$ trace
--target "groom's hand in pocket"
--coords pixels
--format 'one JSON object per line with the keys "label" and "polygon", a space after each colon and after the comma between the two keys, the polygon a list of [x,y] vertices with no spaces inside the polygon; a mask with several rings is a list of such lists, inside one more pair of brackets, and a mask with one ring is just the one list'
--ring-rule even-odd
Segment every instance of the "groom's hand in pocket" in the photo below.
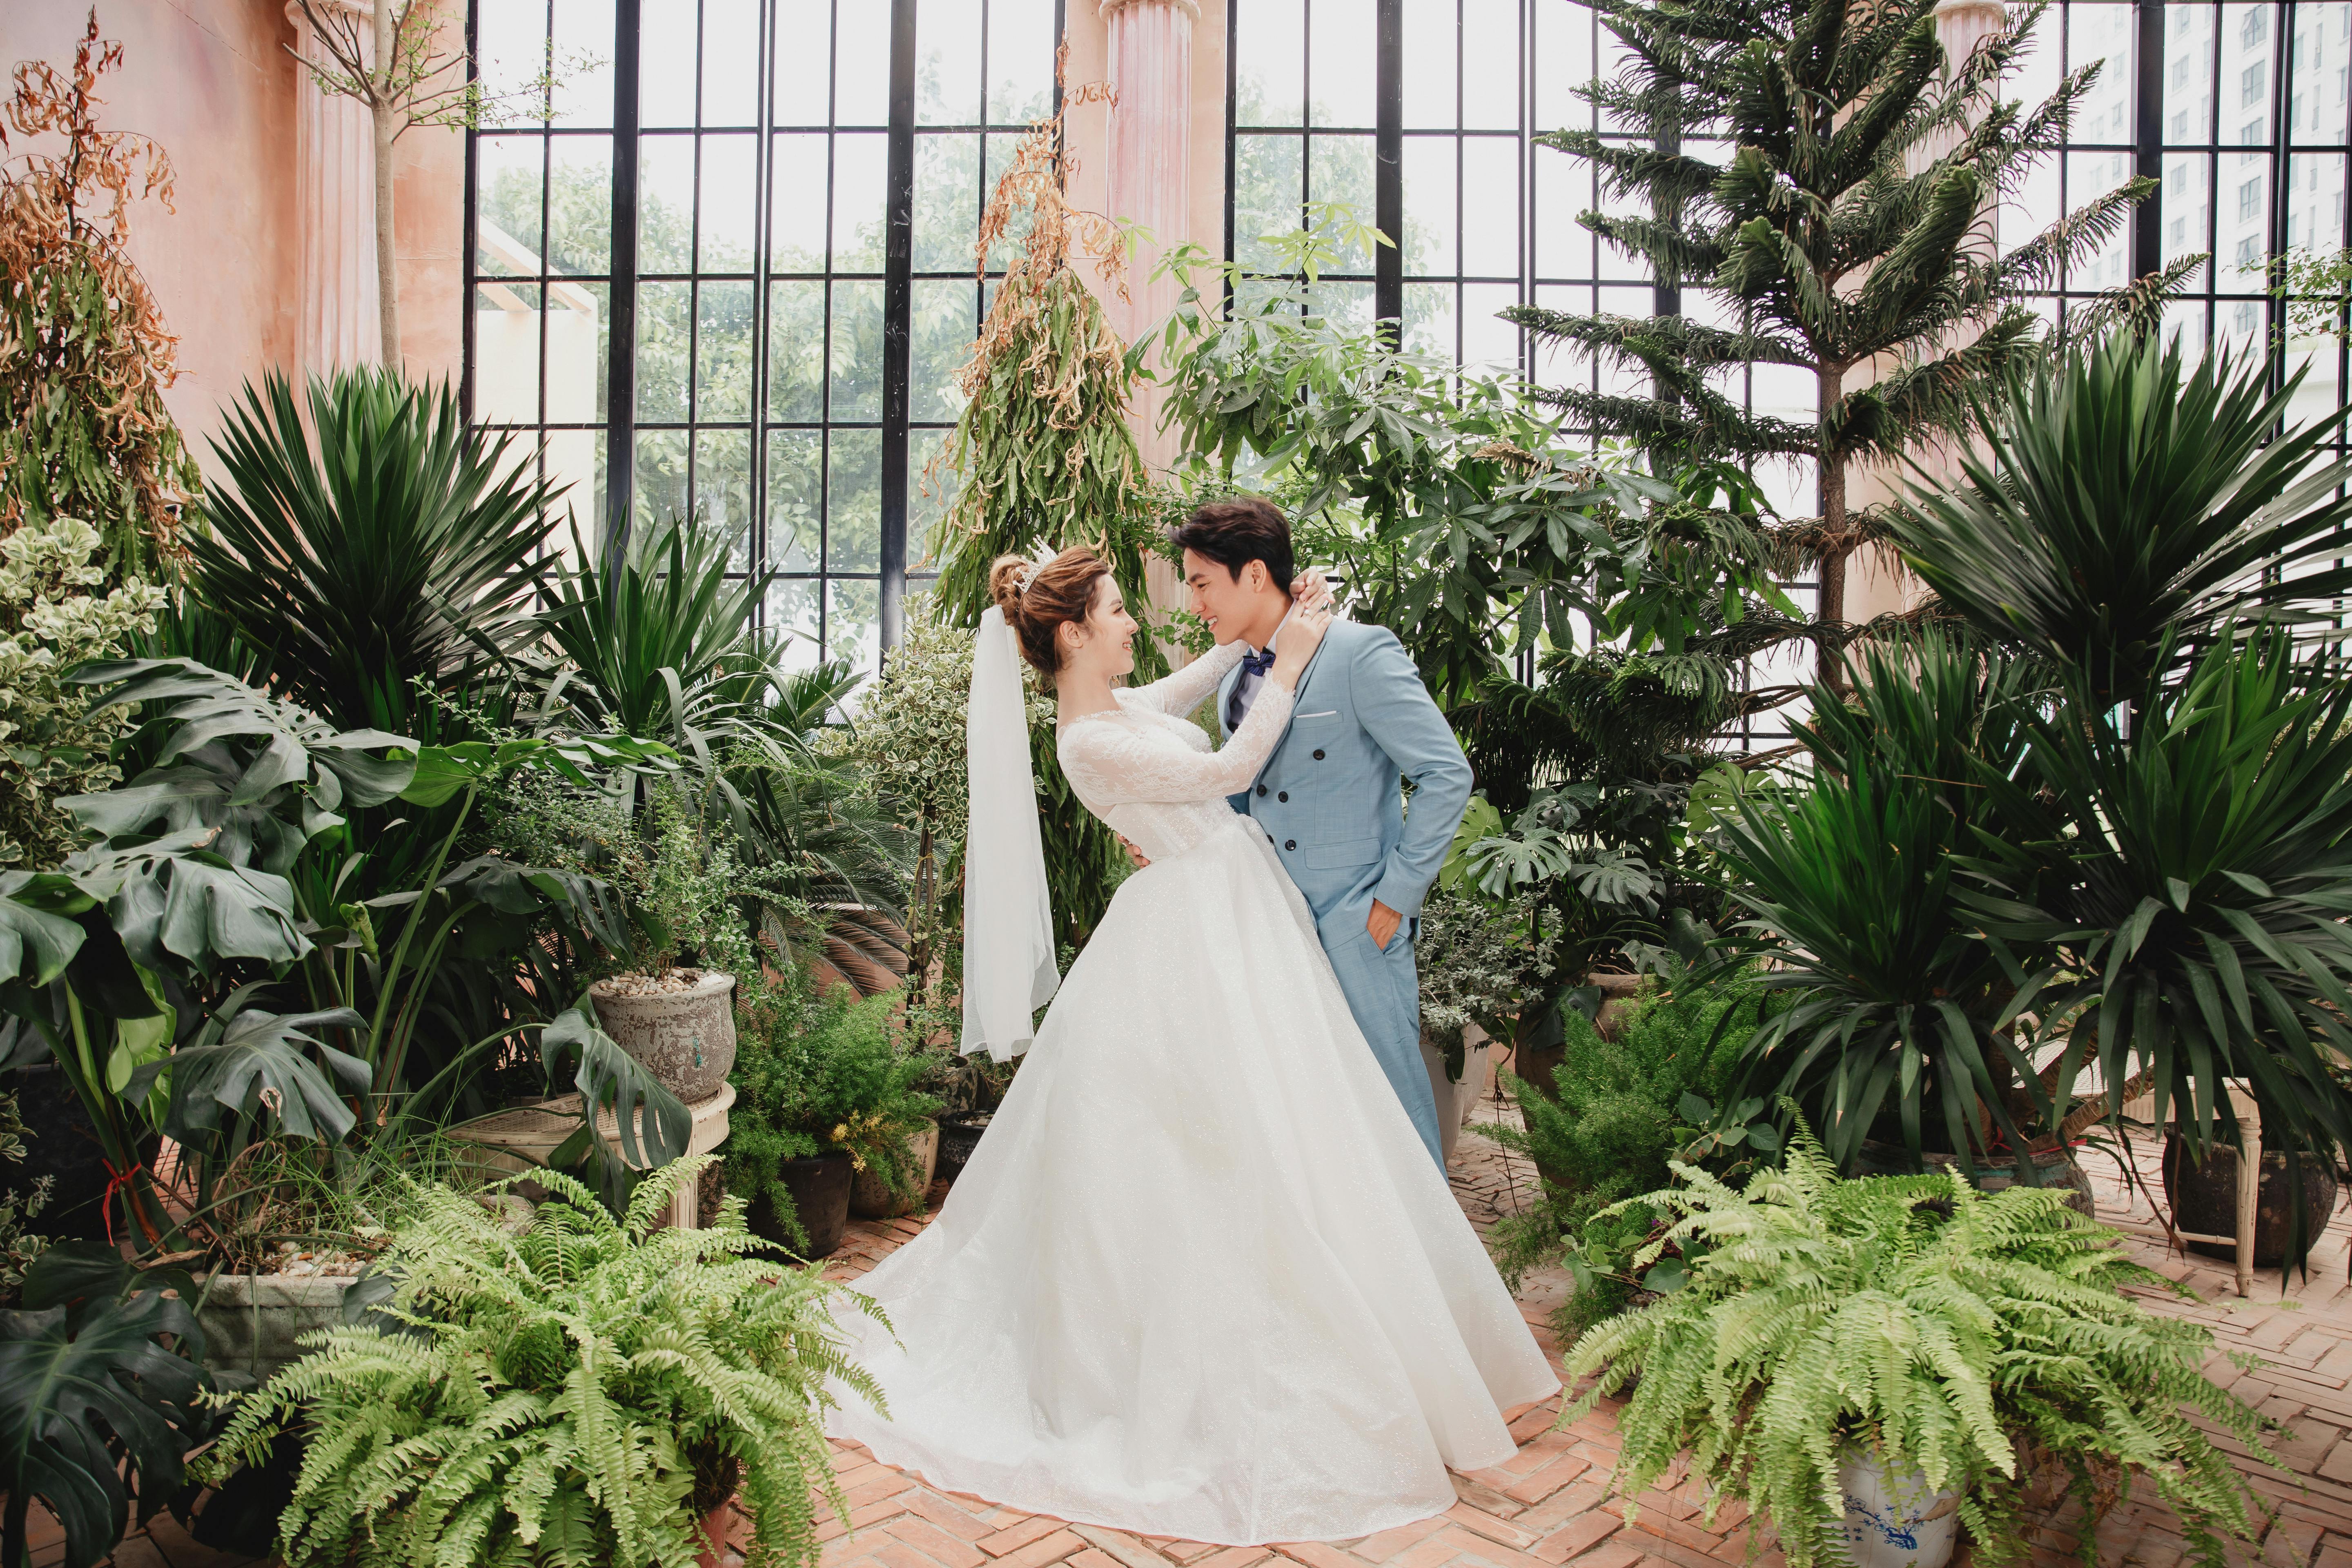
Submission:
{"label": "groom's hand in pocket", "polygon": [[1371,905],[1368,920],[1367,930],[1377,948],[1383,952],[1396,933],[1402,922],[1401,914],[1375,899]]}

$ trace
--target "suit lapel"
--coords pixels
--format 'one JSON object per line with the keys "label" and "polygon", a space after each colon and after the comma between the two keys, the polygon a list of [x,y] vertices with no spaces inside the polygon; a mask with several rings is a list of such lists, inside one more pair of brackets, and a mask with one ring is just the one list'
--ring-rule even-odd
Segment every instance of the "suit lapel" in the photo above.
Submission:
{"label": "suit lapel", "polygon": [[1227,722],[1231,697],[1243,671],[1238,663],[1221,679],[1216,696],[1218,729],[1221,740],[1231,740],[1232,726]]}

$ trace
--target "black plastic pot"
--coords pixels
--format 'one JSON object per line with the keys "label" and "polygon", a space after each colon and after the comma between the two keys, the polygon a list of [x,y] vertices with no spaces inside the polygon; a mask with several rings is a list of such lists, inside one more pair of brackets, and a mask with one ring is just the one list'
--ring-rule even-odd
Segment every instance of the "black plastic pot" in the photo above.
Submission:
{"label": "black plastic pot", "polygon": [[847,1152],[840,1152],[781,1162],[778,1177],[789,1194],[806,1234],[805,1248],[778,1214],[770,1199],[764,1194],[753,1202],[746,1216],[751,1232],[811,1259],[827,1257],[838,1247],[846,1224],[854,1165]]}
{"label": "black plastic pot", "polygon": [[[2095,1217],[2092,1185],[2087,1175],[2064,1151],[2050,1150],[2033,1152],[2034,1184],[2065,1192],[2067,1205],[2086,1217]],[[2020,1184],[2017,1162],[2013,1155],[1990,1156],[1980,1154],[1975,1157],[1973,1183],[1980,1192],[1996,1192]],[[1901,1146],[1864,1139],[1860,1160],[1863,1174],[1899,1173],[1912,1170],[1908,1151]],[[1929,1150],[1922,1154],[1927,1170],[1938,1171],[1948,1167],[1969,1173],[1957,1156]]]}
{"label": "black plastic pot", "polygon": [[105,1194],[110,1180],[94,1127],[77,1095],[54,1062],[42,1062],[0,1076],[0,1089],[17,1094],[20,1118],[27,1131],[25,1163],[8,1173],[6,1184],[24,1189],[35,1176],[49,1175],[56,1182],[47,1205],[27,1228],[52,1237],[103,1241],[107,1235]]}
{"label": "black plastic pot", "polygon": [[[2226,1147],[2209,1147],[2202,1165],[2190,1162],[2177,1134],[2167,1135],[2161,1163],[2164,1184],[2174,1224],[2180,1229],[2236,1237],[2238,1151]],[[2276,1267],[2285,1259],[2290,1194],[2284,1152],[2266,1151],[2262,1157],[2252,1262],[2257,1267]],[[2339,1184],[2325,1160],[2314,1154],[2302,1158],[2304,1221],[2306,1242],[2316,1238],[2335,1211]],[[2235,1246],[2190,1241],[2183,1244],[2206,1255],[2235,1259]]]}
{"label": "black plastic pot", "polygon": [[936,1177],[952,1183],[958,1178],[973,1153],[992,1116],[989,1111],[947,1112],[939,1117],[940,1141]]}

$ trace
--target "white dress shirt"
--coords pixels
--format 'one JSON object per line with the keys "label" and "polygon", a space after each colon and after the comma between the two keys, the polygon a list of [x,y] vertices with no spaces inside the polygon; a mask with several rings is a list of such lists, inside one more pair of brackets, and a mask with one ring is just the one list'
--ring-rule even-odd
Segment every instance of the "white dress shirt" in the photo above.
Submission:
{"label": "white dress shirt", "polygon": [[[1237,729],[1241,721],[1245,719],[1266,676],[1244,669],[1240,676],[1233,695],[1232,703],[1238,708],[1239,718],[1233,718],[1229,728]],[[1276,637],[1296,612],[1295,604],[1276,628]],[[1275,645],[1270,638],[1265,648],[1251,646],[1251,651],[1262,655]]]}

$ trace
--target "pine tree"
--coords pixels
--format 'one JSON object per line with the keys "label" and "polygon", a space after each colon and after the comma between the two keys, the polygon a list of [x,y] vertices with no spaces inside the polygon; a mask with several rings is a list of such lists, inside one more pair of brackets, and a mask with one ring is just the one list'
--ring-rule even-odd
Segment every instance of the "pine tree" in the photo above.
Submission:
{"label": "pine tree", "polygon": [[[2063,216],[2026,243],[1997,255],[1987,216],[2062,140],[2070,115],[2099,69],[2096,61],[2069,75],[2038,109],[2000,100],[2000,79],[2021,58],[2042,5],[2019,5],[1962,60],[1948,61],[1932,16],[1937,0],[1599,0],[1597,8],[1628,51],[1623,71],[1582,89],[1613,132],[1560,131],[1538,140],[1591,163],[1610,195],[1645,198],[1648,216],[1584,213],[1581,223],[1630,256],[1647,261],[1664,290],[1691,286],[1712,296],[1720,327],[1678,313],[1639,319],[1519,307],[1503,313],[1542,339],[1561,341],[1652,378],[1648,397],[1566,389],[1544,395],[1600,434],[1636,440],[1661,468],[1685,460],[1813,459],[1819,517],[1790,528],[1789,541],[1819,564],[1821,620],[1843,621],[1846,556],[1874,535],[1871,518],[1848,507],[1848,483],[1855,464],[1890,461],[1920,440],[1960,429],[1970,394],[2043,350],[2039,318],[2020,302],[2114,236],[2156,182],[2137,178]],[[1721,388],[1722,373],[1749,363],[1801,367],[1818,377],[1819,417],[1811,424],[1750,413]],[[1823,679],[1835,678],[1835,638],[1823,642]],[[2167,270],[2184,275],[2201,256]]]}

